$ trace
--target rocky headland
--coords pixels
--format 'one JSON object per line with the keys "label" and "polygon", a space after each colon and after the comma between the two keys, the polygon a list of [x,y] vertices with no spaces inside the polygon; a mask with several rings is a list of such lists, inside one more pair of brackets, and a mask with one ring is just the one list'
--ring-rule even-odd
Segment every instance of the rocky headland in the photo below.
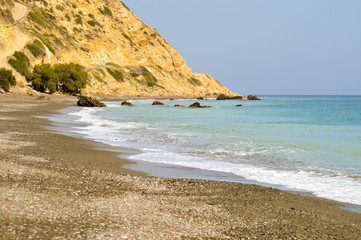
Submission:
{"label": "rocky headland", "polygon": [[[17,1],[7,0],[0,0],[0,67],[13,70],[18,84],[11,88],[11,92],[24,93],[31,91],[24,76],[37,64],[44,63],[56,64],[73,62],[83,66],[88,74],[88,84],[81,92],[86,95],[141,96],[196,96],[215,97],[222,93],[233,96],[239,95],[230,91],[208,74],[194,73],[187,65],[184,59],[155,29],[150,27],[136,16],[123,2],[115,0],[43,0],[35,1],[21,0]],[[20,68],[17,60],[21,61],[23,64]],[[22,54],[13,54],[17,51]],[[12,64],[8,64],[11,58]]]}

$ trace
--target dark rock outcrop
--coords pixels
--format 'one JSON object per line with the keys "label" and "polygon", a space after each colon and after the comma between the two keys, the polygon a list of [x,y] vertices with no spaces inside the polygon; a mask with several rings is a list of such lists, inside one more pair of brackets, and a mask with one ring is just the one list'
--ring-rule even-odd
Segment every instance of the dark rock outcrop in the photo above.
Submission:
{"label": "dark rock outcrop", "polygon": [[159,101],[155,101],[151,104],[154,105],[163,105],[165,104]]}
{"label": "dark rock outcrop", "polygon": [[201,106],[199,102],[196,102],[192,104],[188,107],[191,108],[200,108]]}
{"label": "dark rock outcrop", "polygon": [[78,96],[78,100],[79,99],[77,103],[78,106],[87,107],[106,107],[106,105],[93,98],[85,96]]}
{"label": "dark rock outcrop", "polygon": [[185,107],[187,106],[181,105],[174,105],[174,107]]}
{"label": "dark rock outcrop", "polygon": [[238,105],[235,106],[237,107],[242,107],[244,105],[240,104]]}
{"label": "dark rock outcrop", "polygon": [[247,97],[247,100],[261,100],[259,97],[250,95]]}
{"label": "dark rock outcrop", "polygon": [[136,106],[131,103],[126,101],[124,101],[120,104],[123,106]]}
{"label": "dark rock outcrop", "polygon": [[199,102],[196,102],[192,104],[187,108],[212,108],[212,106],[201,106]]}
{"label": "dark rock outcrop", "polygon": [[242,96],[233,96],[231,97],[224,94],[219,95],[216,99],[217,100],[241,100],[242,98]]}
{"label": "dark rock outcrop", "polygon": [[198,97],[197,100],[205,100],[204,97]]}

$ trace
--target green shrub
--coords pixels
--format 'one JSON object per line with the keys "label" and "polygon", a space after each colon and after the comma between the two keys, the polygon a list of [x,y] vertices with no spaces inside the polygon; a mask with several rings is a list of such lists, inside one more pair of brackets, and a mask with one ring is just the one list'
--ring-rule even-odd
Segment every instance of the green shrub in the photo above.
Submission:
{"label": "green shrub", "polygon": [[113,17],[112,11],[108,8],[109,7],[104,6],[104,12],[105,14],[110,16]]}
{"label": "green shrub", "polygon": [[121,66],[117,64],[111,62],[107,62],[106,65],[110,65],[116,67],[117,68],[121,68]]}
{"label": "green shrub", "polygon": [[105,15],[109,15],[110,17],[114,17],[113,16],[112,12],[108,7],[104,6],[103,9],[99,8],[98,9],[101,14]]}
{"label": "green shrub", "polygon": [[38,91],[43,92],[48,90],[51,94],[59,90],[65,93],[80,93],[81,89],[85,87],[87,83],[88,74],[84,71],[83,72],[84,67],[78,64],[70,63],[65,64],[57,64],[53,67],[49,64],[44,64],[36,65],[31,73],[27,74],[26,77],[27,81],[31,83],[33,88]]}
{"label": "green shrub", "polygon": [[90,20],[86,22],[93,27],[95,27],[97,25],[95,21],[94,20]]}
{"label": "green shrub", "polygon": [[93,72],[93,77],[96,78],[99,82],[104,83],[106,82],[95,72]]}
{"label": "green shrub", "polygon": [[123,71],[121,70],[113,70],[109,68],[106,68],[106,69],[111,76],[116,80],[119,82],[122,82],[124,79],[125,75]]}
{"label": "green shrub", "polygon": [[14,19],[12,13],[9,9],[4,9],[0,8],[0,18],[5,20],[5,21],[13,23],[14,21]]}
{"label": "green shrub", "polygon": [[47,91],[48,89],[50,93],[55,93],[58,89],[59,76],[51,66],[50,64],[42,64],[34,66],[32,73],[27,74],[26,76],[26,80],[31,83],[33,88],[38,91],[43,92]]}
{"label": "green shrub", "polygon": [[56,45],[61,45],[62,47],[62,41],[58,38],[55,37],[54,42]]}
{"label": "green shrub", "polygon": [[28,44],[26,47],[32,54],[34,57],[42,56],[46,56],[45,48],[44,47],[41,42],[37,39],[33,41],[33,43]]}
{"label": "green shrub", "polygon": [[89,40],[93,40],[94,39],[91,35],[87,34],[84,36]]}
{"label": "green shrub", "polygon": [[48,36],[55,37],[54,35],[45,33],[43,34],[41,34],[33,30],[32,33],[35,36],[40,39],[43,44],[47,47],[50,52],[54,54],[55,52],[56,51],[52,48],[51,43],[48,37]]}
{"label": "green shrub", "polygon": [[70,22],[71,21],[71,17],[67,14],[65,16],[68,21]]}
{"label": "green shrub", "polygon": [[132,40],[127,34],[123,33],[122,32],[123,37],[125,37],[130,43],[132,47],[134,44],[134,42]]}
{"label": "green shrub", "polygon": [[78,14],[76,15],[75,16],[75,23],[79,25],[82,25],[83,24],[82,19],[82,17]]}
{"label": "green shrub", "polygon": [[137,77],[141,75],[137,73],[131,72],[131,74],[130,72],[131,76],[136,78]]}
{"label": "green shrub", "polygon": [[152,73],[147,70],[145,72],[144,70],[142,74],[146,81],[148,85],[148,86],[152,87],[155,86],[158,81],[153,75]]}
{"label": "green shrub", "polygon": [[161,70],[163,70],[163,69],[160,65],[156,65],[157,68]]}
{"label": "green shrub", "polygon": [[51,14],[44,11],[42,11],[42,15],[46,18],[44,19],[48,19],[55,20],[56,19],[54,15]]}
{"label": "green shrub", "polygon": [[40,12],[36,11],[37,12],[30,11],[28,14],[31,20],[40,25],[44,27],[46,26],[46,21],[44,17]]}
{"label": "green shrub", "polygon": [[84,71],[84,67],[81,65],[73,63],[68,63],[66,64],[55,64],[54,67],[55,71],[59,76],[59,81],[60,89],[62,92],[71,93],[80,93],[81,89],[85,87],[87,83],[88,76],[87,72]]}
{"label": "green shrub", "polygon": [[30,61],[28,57],[23,53],[21,52],[15,51],[13,55],[14,58],[10,58],[8,61],[9,64],[18,72],[22,75],[24,76],[29,72],[28,69],[30,65]]}
{"label": "green shrub", "polygon": [[57,9],[60,11],[64,11],[65,9],[63,6],[59,5],[57,5],[56,8]]}
{"label": "green shrub", "polygon": [[97,71],[101,72],[103,76],[106,76],[106,74],[104,70],[102,69],[97,69]]}
{"label": "green shrub", "polygon": [[188,78],[188,82],[195,86],[201,86],[202,84],[203,83],[199,80],[193,77],[189,79]]}
{"label": "green shrub", "polygon": [[13,75],[12,70],[6,70],[5,68],[1,68],[0,71],[0,86],[4,91],[8,92],[10,90],[10,86],[15,86],[16,84],[16,80],[14,76]]}
{"label": "green shrub", "polygon": [[130,10],[122,0],[121,2],[122,4],[124,8],[126,8],[129,12]]}

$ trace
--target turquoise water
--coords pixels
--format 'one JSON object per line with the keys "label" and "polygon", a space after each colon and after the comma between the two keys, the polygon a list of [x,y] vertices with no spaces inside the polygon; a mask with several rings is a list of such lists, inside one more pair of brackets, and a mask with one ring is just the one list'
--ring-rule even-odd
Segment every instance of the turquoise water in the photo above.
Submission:
{"label": "turquoise water", "polygon": [[[108,108],[74,108],[66,114],[75,121],[86,125],[74,126],[71,131],[82,134],[86,137],[115,146],[139,149],[139,153],[130,157],[131,159],[221,172],[240,176],[250,180],[311,192],[318,196],[361,205],[361,97],[277,96],[268,96],[259,101],[236,100],[228,101],[217,101],[213,100],[199,101],[202,105],[208,105],[216,107],[201,109],[175,108],[174,104],[189,105],[196,100],[166,100],[164,106],[151,106],[152,100],[132,101],[137,107],[122,107],[119,102],[107,102]],[[244,107],[236,108],[236,104],[242,104]]]}

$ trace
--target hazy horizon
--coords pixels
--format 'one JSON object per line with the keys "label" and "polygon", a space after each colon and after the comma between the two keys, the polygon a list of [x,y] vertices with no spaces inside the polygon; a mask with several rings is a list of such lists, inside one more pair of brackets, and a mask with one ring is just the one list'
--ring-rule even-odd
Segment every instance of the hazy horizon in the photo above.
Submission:
{"label": "hazy horizon", "polygon": [[293,2],[283,0],[269,1],[265,0],[253,1],[233,1],[197,0],[173,1],[159,0],[147,1],[143,0],[133,1],[124,1],[135,14],[150,26],[156,28],[161,35],[184,57],[188,65],[196,72],[209,73],[231,90],[244,94],[277,95],[361,95],[361,23],[359,15],[361,11],[361,1],[350,0],[346,2],[334,0],[320,0],[316,2],[309,0]]}

